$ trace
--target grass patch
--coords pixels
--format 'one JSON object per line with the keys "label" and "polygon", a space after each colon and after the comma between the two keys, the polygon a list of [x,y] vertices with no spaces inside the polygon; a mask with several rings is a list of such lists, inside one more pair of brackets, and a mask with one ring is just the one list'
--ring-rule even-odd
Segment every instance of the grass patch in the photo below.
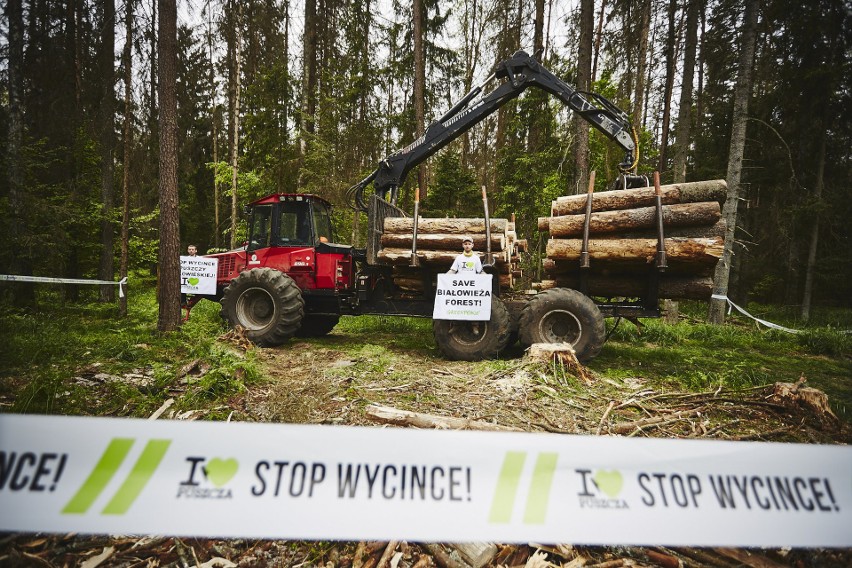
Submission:
{"label": "grass patch", "polygon": [[[44,311],[0,310],[0,411],[81,415],[148,416],[168,398],[175,398],[175,410],[206,409],[206,418],[225,418],[249,385],[266,380],[267,364],[256,351],[238,352],[215,339],[225,330],[217,303],[205,301],[193,308],[191,320],[174,333],[162,334],[156,331],[157,307],[152,281],[133,287],[127,318],[117,318],[117,305],[63,303],[49,292],[40,292]],[[724,326],[705,324],[706,304],[683,302],[680,312],[686,317],[675,326],[652,318],[639,327],[627,321],[608,321],[610,340],[588,367],[599,376],[620,384],[671,392],[741,389],[777,382],[794,382],[804,375],[810,385],[827,392],[836,414],[846,421],[852,420],[849,407],[852,400],[852,336],[841,332],[852,317],[841,311],[830,311],[818,317],[832,325],[808,325],[798,335],[759,327],[750,319],[730,316]],[[389,385],[415,383],[423,379],[423,367],[411,363],[438,357],[429,319],[379,316],[344,316],[329,336],[304,341],[342,355],[340,366],[307,360],[299,362],[300,367],[318,366],[330,378],[355,380],[351,387],[387,381]],[[537,382],[564,395],[583,396],[588,389],[571,373],[557,366],[540,370]],[[459,376],[506,375],[514,370],[522,349],[514,346],[504,359],[459,366]],[[281,347],[289,365],[298,351],[298,341]],[[118,379],[135,374],[151,379],[143,385]],[[184,374],[180,370],[193,362],[205,372]],[[772,321],[777,314],[767,307],[759,316]],[[792,322],[778,318],[778,322],[793,327]]]}
{"label": "grass patch", "polygon": [[[643,320],[641,327],[625,321],[618,323],[607,321],[611,336],[600,356],[589,364],[592,369],[602,374],[622,375],[625,371],[641,378],[654,388],[688,391],[720,388],[741,389],[777,382],[794,382],[804,375],[809,385],[826,391],[837,415],[849,422],[852,416],[847,407],[852,399],[852,362],[849,357],[852,337],[832,327],[808,327],[798,334],[758,327],[747,319],[729,318],[724,326],[682,322],[672,325],[660,320]],[[834,322],[844,318],[834,312]]]}
{"label": "grass patch", "polygon": [[360,338],[363,343],[380,343],[386,346],[410,350],[435,350],[435,345],[432,330],[432,320],[427,318],[363,315],[365,316],[343,316],[338,324],[332,332],[332,336],[342,334]]}
{"label": "grass patch", "polygon": [[[191,320],[174,333],[162,334],[156,328],[158,309],[153,283],[143,281],[132,289],[126,318],[119,318],[117,304],[82,304],[51,301],[51,292],[41,293],[40,304],[49,307],[40,311],[4,310],[0,316],[0,343],[6,346],[0,356],[0,397],[4,409],[13,412],[82,415],[148,416],[168,398],[174,398],[177,410],[221,403],[244,391],[245,385],[261,378],[261,372],[253,354],[242,355],[215,342],[224,329],[215,302],[202,302],[193,310]],[[179,376],[181,369],[194,361],[206,371],[197,378]],[[151,380],[125,382],[127,375]]]}

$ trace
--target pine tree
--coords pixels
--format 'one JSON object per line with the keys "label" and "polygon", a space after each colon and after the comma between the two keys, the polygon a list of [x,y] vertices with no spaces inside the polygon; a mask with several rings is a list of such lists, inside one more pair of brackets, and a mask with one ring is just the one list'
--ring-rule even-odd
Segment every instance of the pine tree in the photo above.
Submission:
{"label": "pine tree", "polygon": [[177,63],[177,15],[176,0],[158,0],[160,19],[158,29],[158,51],[159,69],[158,82],[160,138],[159,179],[160,222],[158,263],[159,267],[159,307],[158,330],[165,332],[177,330],[180,323],[180,245],[178,179],[177,108],[176,85]]}

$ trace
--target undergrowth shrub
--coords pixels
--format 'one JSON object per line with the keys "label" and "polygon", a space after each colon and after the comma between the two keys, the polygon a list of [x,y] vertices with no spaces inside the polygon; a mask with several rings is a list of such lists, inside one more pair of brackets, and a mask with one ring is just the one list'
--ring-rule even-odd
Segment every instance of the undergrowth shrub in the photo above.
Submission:
{"label": "undergrowth shrub", "polygon": [[746,365],[736,365],[732,368],[717,370],[710,370],[699,368],[688,368],[678,376],[678,382],[690,390],[711,390],[715,388],[722,387],[733,389],[741,389],[771,383],[773,379],[765,372]]}
{"label": "undergrowth shrub", "polygon": [[689,326],[678,324],[674,325],[670,325],[658,320],[649,320],[646,324],[641,334],[645,341],[653,342],[661,346],[676,345],[684,342],[689,336]]}
{"label": "undergrowth shrub", "polygon": [[796,335],[798,343],[810,353],[816,355],[824,355],[834,357],[845,357],[852,352],[852,334],[844,333],[838,330],[828,327],[822,327],[820,328],[806,329],[801,333]]}

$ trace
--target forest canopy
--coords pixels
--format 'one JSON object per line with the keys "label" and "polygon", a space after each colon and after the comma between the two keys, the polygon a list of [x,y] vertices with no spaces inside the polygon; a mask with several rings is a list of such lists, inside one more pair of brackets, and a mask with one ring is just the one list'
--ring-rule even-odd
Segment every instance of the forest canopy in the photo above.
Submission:
{"label": "forest canopy", "polygon": [[[372,171],[383,157],[414,140],[418,132],[486,78],[496,64],[523,48],[568,83],[604,95],[630,114],[640,145],[639,172],[660,171],[664,183],[726,177],[745,0],[577,0],[400,1],[396,0],[213,0],[178,3],[176,58],[176,149],[180,244],[196,243],[202,253],[239,243],[241,205],[271,192],[311,192],[334,203],[337,242],[363,244],[353,210],[347,207],[346,189]],[[65,2],[7,0],[2,21],[0,224],[0,273],[115,279],[121,255],[122,215],[126,198],[128,269],[156,270],[159,241],[160,117],[157,1],[76,0]],[[852,133],[850,11],[845,0],[760,1],[730,296],[745,305],[749,299],[798,306],[809,293],[815,304],[849,306],[852,293],[852,244],[849,231]],[[534,251],[543,249],[536,223],[555,197],[579,192],[588,170],[596,170],[597,190],[603,190],[616,177],[621,151],[593,129],[586,149],[569,110],[541,92],[527,92],[440,152],[422,170],[424,216],[480,216],[480,187],[486,187],[494,215],[518,218],[518,231]],[[401,202],[409,211],[419,176],[411,174],[401,191]],[[5,301],[28,302],[17,290],[0,288]],[[579,61],[591,55],[591,77],[585,77]],[[583,53],[581,37],[591,37],[592,53]]]}

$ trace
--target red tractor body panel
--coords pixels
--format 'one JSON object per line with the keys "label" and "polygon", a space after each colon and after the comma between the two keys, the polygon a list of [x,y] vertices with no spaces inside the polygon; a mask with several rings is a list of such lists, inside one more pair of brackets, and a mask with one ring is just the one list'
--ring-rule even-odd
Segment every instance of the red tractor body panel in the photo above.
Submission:
{"label": "red tractor body panel", "polygon": [[220,291],[242,272],[254,268],[273,268],[291,277],[301,290],[349,290],[353,285],[352,255],[334,252],[329,253],[319,252],[313,248],[301,247],[271,247],[258,249],[248,253],[244,250],[237,250],[224,253],[207,255],[219,259],[217,286]]}

